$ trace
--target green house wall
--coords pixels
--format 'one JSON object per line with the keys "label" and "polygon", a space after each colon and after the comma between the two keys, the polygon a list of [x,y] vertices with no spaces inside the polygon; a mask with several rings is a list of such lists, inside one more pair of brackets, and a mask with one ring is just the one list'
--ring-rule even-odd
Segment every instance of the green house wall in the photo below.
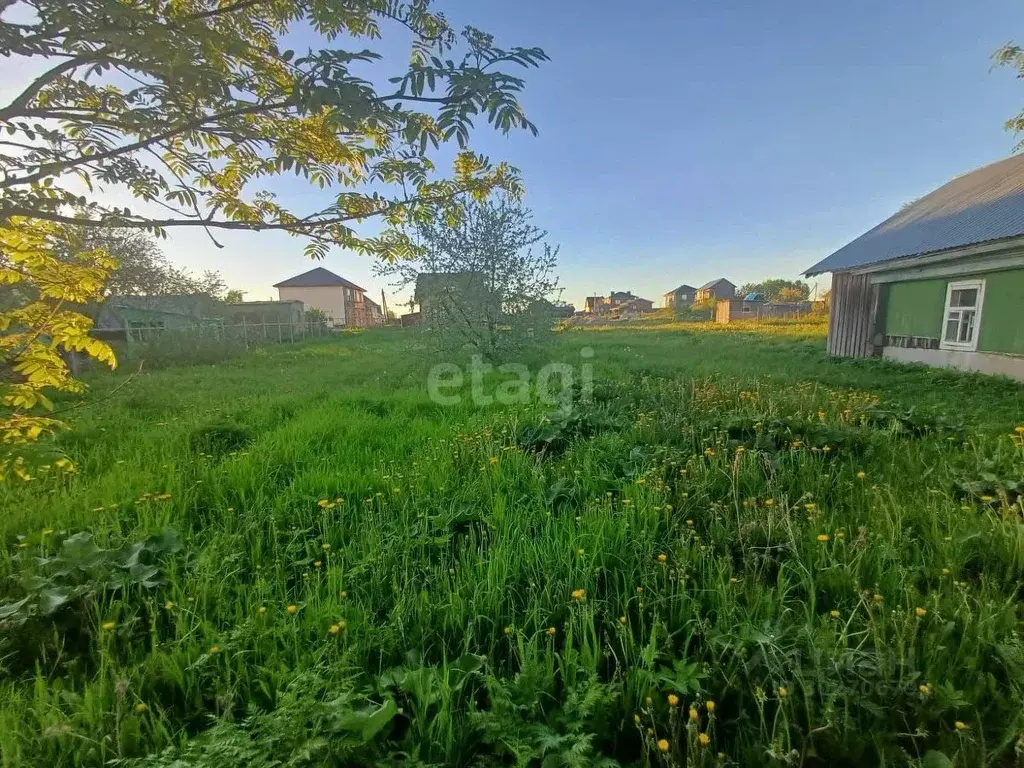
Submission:
{"label": "green house wall", "polygon": [[885,334],[892,335],[940,338],[947,286],[947,279],[932,279],[888,284],[885,300]]}
{"label": "green house wall", "polygon": [[948,281],[984,278],[986,282],[978,351],[1024,355],[1024,268],[982,274],[891,283],[885,286],[883,318],[885,335],[941,338]]}
{"label": "green house wall", "polygon": [[979,351],[999,352],[1024,355],[1024,269],[1019,269],[986,274],[985,296],[978,347]]}

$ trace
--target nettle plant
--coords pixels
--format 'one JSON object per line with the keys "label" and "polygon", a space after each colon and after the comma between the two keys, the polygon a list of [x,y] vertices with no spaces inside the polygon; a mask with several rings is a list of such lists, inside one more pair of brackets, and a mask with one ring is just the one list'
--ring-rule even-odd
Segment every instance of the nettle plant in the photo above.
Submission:
{"label": "nettle plant", "polygon": [[[482,121],[505,133],[520,129],[537,132],[517,100],[525,82],[505,69],[536,66],[548,57],[539,48],[499,48],[491,35],[469,26],[459,34],[444,16],[431,10],[431,0],[138,0],[5,0],[0,3],[0,54],[13,71],[35,72],[0,109],[0,327],[21,335],[0,347],[1,440],[18,445],[62,426],[58,420],[35,415],[48,405],[45,388],[74,388],[58,350],[74,349],[113,365],[114,358],[108,346],[86,339],[91,322],[80,306],[99,298],[111,263],[101,251],[66,257],[69,228],[142,229],[163,237],[176,228],[202,228],[216,244],[218,230],[280,231],[305,240],[305,254],[318,259],[337,245],[386,261],[413,256],[418,248],[406,233],[408,225],[453,217],[461,198],[483,199],[496,188],[518,196],[522,189],[517,169],[474,152],[468,146],[474,121]],[[297,176],[324,192],[310,210],[291,210],[276,197],[273,186],[282,176]],[[410,40],[410,54],[396,66],[371,47],[384,34]],[[29,477],[19,448],[3,456],[0,471]],[[436,157],[449,142],[457,147],[450,176],[438,174]],[[284,39],[299,30],[313,42],[304,52],[285,48]],[[358,233],[357,224],[373,217],[382,225],[372,237]],[[126,196],[139,201],[135,208],[116,203]]]}

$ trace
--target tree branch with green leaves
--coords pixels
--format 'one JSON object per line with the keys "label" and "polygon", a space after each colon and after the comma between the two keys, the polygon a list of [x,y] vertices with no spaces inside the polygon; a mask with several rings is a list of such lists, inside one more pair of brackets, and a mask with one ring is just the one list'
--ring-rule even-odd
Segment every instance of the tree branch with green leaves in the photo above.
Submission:
{"label": "tree branch with green leaves", "polygon": [[[459,32],[428,0],[6,0],[0,3],[0,55],[34,73],[0,112],[0,268],[24,303],[53,301],[33,282],[47,277],[25,267],[25,259],[44,270],[55,267],[62,237],[85,228],[142,230],[161,236],[176,227],[229,230],[286,232],[304,241],[306,254],[316,259],[337,245],[388,262],[415,256],[418,248],[408,229],[457,215],[465,199],[483,200],[496,188],[514,197],[523,193],[518,170],[471,151],[470,140],[475,123],[503,132],[537,131],[518,101],[526,82],[510,71],[534,68],[548,58],[538,47],[498,48],[492,36],[470,26]],[[274,190],[283,177],[296,177],[325,192],[315,210],[293,210]],[[409,55],[396,67],[372,46],[393,33],[409,39]],[[102,253],[93,252],[83,265],[92,281],[112,268]],[[300,53],[283,45],[297,29],[309,30],[315,43]],[[449,174],[438,173],[438,157],[447,143],[458,148]],[[4,409],[22,419],[28,401],[3,395]],[[55,352],[58,336],[43,329],[30,338]],[[384,225],[373,237],[359,232],[359,224],[374,218]],[[50,379],[60,380],[59,355],[37,356],[55,366]],[[140,202],[131,209],[110,201],[127,193]],[[85,349],[113,363],[112,353],[86,345]],[[0,363],[17,368],[13,346]],[[88,323],[71,324],[85,335],[72,342],[85,344]],[[102,287],[89,284],[88,301],[102,295]],[[31,319],[25,314],[6,325],[21,328]],[[15,250],[31,241],[33,257]],[[46,312],[31,317],[45,323]]]}

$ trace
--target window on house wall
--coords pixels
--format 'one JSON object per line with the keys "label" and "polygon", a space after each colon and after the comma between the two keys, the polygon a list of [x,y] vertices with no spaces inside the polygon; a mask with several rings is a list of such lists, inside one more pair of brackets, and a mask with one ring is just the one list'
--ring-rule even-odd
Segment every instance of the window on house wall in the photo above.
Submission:
{"label": "window on house wall", "polygon": [[985,286],[984,280],[951,281],[948,285],[945,305],[943,334],[940,347],[948,349],[976,350],[978,341]]}

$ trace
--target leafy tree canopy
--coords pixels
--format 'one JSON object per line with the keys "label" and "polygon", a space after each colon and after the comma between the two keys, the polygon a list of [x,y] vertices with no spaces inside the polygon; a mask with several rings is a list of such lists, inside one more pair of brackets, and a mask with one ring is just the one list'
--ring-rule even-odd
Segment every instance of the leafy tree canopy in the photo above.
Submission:
{"label": "leafy tree canopy", "polygon": [[[309,240],[308,254],[320,257],[331,244],[386,258],[408,255],[411,244],[400,228],[409,219],[427,221],[449,208],[461,193],[484,197],[494,186],[519,191],[517,172],[504,163],[494,164],[467,149],[472,121],[482,120],[505,132],[520,128],[536,131],[516,99],[524,81],[502,70],[510,66],[533,66],[547,58],[539,48],[497,48],[491,36],[469,26],[458,36],[445,17],[431,11],[427,0],[0,0],[0,56],[41,61],[42,72],[0,109],[0,126],[6,134],[0,149],[0,221],[15,216],[65,223],[139,228],[161,233],[172,227],[285,231]],[[380,54],[363,45],[380,37],[389,24],[412,37],[409,63],[389,79],[393,87],[381,90],[352,70],[387,67]],[[273,191],[273,178],[295,173],[317,187],[337,189],[325,206],[305,211],[286,210]],[[330,46],[298,52],[282,47],[284,33],[302,25],[310,28]],[[103,201],[98,187],[119,188],[163,211],[155,216]],[[430,154],[451,139],[460,146],[451,178],[439,178]],[[352,225],[377,215],[389,225],[376,237],[359,237]]]}
{"label": "leafy tree canopy", "polygon": [[[114,365],[114,355],[107,345],[88,337],[91,321],[73,307],[100,298],[115,264],[103,248],[74,249],[71,244],[80,228],[138,230],[164,236],[173,227],[203,228],[215,242],[218,230],[283,231],[305,240],[307,255],[320,257],[335,245],[390,261],[417,253],[406,227],[438,219],[455,220],[463,197],[482,199],[497,187],[517,196],[522,190],[516,169],[471,152],[468,139],[475,121],[507,133],[520,128],[536,132],[517,100],[525,81],[505,70],[536,66],[547,58],[539,48],[499,48],[491,36],[470,26],[460,32],[423,0],[0,0],[0,58],[36,75],[15,87],[14,97],[0,107],[0,283],[14,299],[0,314],[0,443],[25,445],[61,423],[28,414],[34,407],[48,407],[44,389],[80,390],[64,365],[60,350],[77,350]],[[314,208],[291,211],[274,194],[279,177],[292,174],[325,191]],[[396,70],[371,46],[386,33],[410,40],[410,55]],[[0,455],[0,474],[29,475],[20,448]],[[317,37],[320,47],[294,51],[283,42],[299,29]],[[439,174],[437,164],[444,143],[458,146],[451,174]],[[384,224],[374,236],[360,235],[354,227],[372,217]],[[138,199],[135,208],[113,202],[120,196]]]}
{"label": "leafy tree canopy", "polygon": [[73,227],[68,229],[69,240],[60,247],[67,250],[65,258],[69,259],[80,253],[101,250],[110,256],[114,265],[105,283],[105,295],[139,295],[202,294],[236,303],[242,300],[242,291],[228,290],[220,272],[206,269],[199,277],[172,264],[163,252],[153,235],[142,230]]}
{"label": "leafy tree canopy", "polygon": [[810,287],[806,282],[799,280],[789,280],[773,278],[754,283],[748,283],[741,286],[738,291],[738,295],[745,296],[751,293],[757,293],[762,295],[767,302],[795,302],[808,300],[810,293]]}
{"label": "leafy tree canopy", "polygon": [[413,259],[378,265],[378,273],[396,278],[396,286],[414,288],[414,301],[419,305],[423,322],[438,350],[469,348],[496,362],[528,346],[536,346],[549,335],[554,323],[551,300],[560,293],[554,272],[559,249],[543,242],[547,234],[532,223],[532,215],[520,200],[502,194],[482,202],[467,201],[453,225],[431,221],[418,227],[419,255]]}

